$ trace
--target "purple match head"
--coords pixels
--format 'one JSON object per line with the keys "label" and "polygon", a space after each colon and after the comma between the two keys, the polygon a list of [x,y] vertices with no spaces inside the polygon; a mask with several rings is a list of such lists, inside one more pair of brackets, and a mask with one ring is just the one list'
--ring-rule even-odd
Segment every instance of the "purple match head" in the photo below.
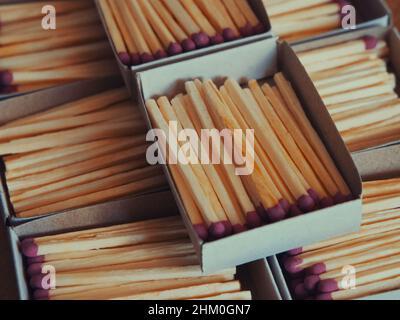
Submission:
{"label": "purple match head", "polygon": [[315,300],[322,300],[326,301],[333,300],[331,293],[323,293],[325,294],[320,294],[315,296]]}
{"label": "purple match head", "polygon": [[233,234],[237,234],[242,233],[248,230],[246,226],[239,224],[235,224],[237,225],[233,225]]}
{"label": "purple match head", "polygon": [[230,222],[226,220],[222,222],[224,226],[225,230],[225,234],[224,235],[225,237],[229,236],[233,234],[233,227],[231,223],[232,222]]}
{"label": "purple match head", "polygon": [[287,254],[290,256],[295,256],[301,254],[303,252],[303,248],[297,248],[287,251]]}
{"label": "purple match head", "polygon": [[294,295],[296,299],[302,300],[306,299],[309,295],[306,289],[305,288],[304,283],[300,283],[295,287],[294,291]]}
{"label": "purple match head", "polygon": [[302,263],[302,259],[297,257],[288,257],[284,262],[284,266],[286,271],[292,274],[300,272],[304,269],[298,266]]}
{"label": "purple match head", "polygon": [[279,204],[283,210],[287,213],[291,212],[290,211],[290,203],[285,199],[281,199],[280,201],[279,199]]}
{"label": "purple match head", "polygon": [[44,277],[47,275],[40,274],[36,274],[30,278],[30,282],[29,283],[31,288],[34,289],[44,289],[43,287],[43,283]]}
{"label": "purple match head", "polygon": [[363,42],[364,40],[366,50],[372,50],[376,48],[378,44],[378,38],[373,36],[367,36],[363,37]]}
{"label": "purple match head", "polygon": [[151,62],[155,60],[154,56],[150,53],[142,53],[140,56],[142,64]]}
{"label": "purple match head", "polygon": [[320,200],[320,196],[318,194],[314,189],[311,188],[307,191],[309,196],[311,196],[311,197],[315,203],[315,204],[319,204]]}
{"label": "purple match head", "polygon": [[131,55],[129,53],[125,52],[121,52],[117,54],[119,55],[118,56],[122,64],[127,65],[125,66],[130,66],[131,64]]}
{"label": "purple match head", "polygon": [[255,34],[255,31],[250,23],[245,23],[247,24],[242,27],[238,29],[243,37],[247,37],[251,36]]}
{"label": "purple match head", "polygon": [[192,51],[196,49],[196,45],[194,41],[192,39],[188,38],[184,40],[181,43],[182,47],[185,52]]}
{"label": "purple match head", "polygon": [[27,269],[27,273],[29,276],[33,276],[39,274],[41,274],[43,269],[43,264],[41,263],[35,263],[30,265],[29,265]]}
{"label": "purple match head", "polygon": [[302,215],[303,213],[299,208],[297,205],[291,205],[289,211],[289,216],[292,217],[296,217]]}
{"label": "purple match head", "polygon": [[289,289],[290,287],[291,291],[295,291],[295,289],[299,284],[303,283],[303,280],[300,278],[295,278],[297,279],[293,279],[289,281],[288,280]]}
{"label": "purple match head", "polygon": [[210,40],[209,36],[206,33],[202,32],[198,32],[200,33],[193,34],[191,37],[195,43],[198,48],[202,48],[206,47],[210,45]]}
{"label": "purple match head", "polygon": [[315,209],[316,205],[312,197],[308,195],[302,195],[297,201],[298,206],[301,211],[305,213],[307,213],[312,211]]}
{"label": "purple match head", "polygon": [[209,233],[212,238],[215,239],[220,239],[224,237],[226,233],[226,230],[223,222],[218,222],[210,225],[209,229]]}
{"label": "purple match head", "polygon": [[327,279],[325,280],[321,280],[318,284],[317,288],[318,292],[323,293],[330,293],[339,290],[338,282],[333,279]]}
{"label": "purple match head", "polygon": [[254,27],[253,28],[253,29],[256,35],[257,34],[261,34],[267,32],[267,28],[264,24],[260,23]]}
{"label": "purple match head", "polygon": [[317,275],[310,275],[305,278],[304,283],[305,289],[310,292],[314,291],[318,284],[320,280],[320,277]]}
{"label": "purple match head", "polygon": [[138,53],[134,53],[130,55],[131,57],[131,65],[136,66],[141,64],[142,63],[140,55]]}
{"label": "purple match head", "polygon": [[225,28],[222,34],[225,41],[228,42],[232,41],[237,40],[238,37],[237,36],[234,31],[230,28]]}
{"label": "purple match head", "polygon": [[208,232],[207,227],[203,224],[197,224],[193,226],[196,233],[201,240],[206,241],[208,238]]}
{"label": "purple match head", "polygon": [[247,225],[250,229],[258,228],[259,227],[263,224],[261,219],[258,213],[256,212],[249,212],[251,213],[247,213],[246,217],[246,221]]}
{"label": "purple match head", "polygon": [[28,257],[29,258],[33,258],[38,256],[38,247],[34,240],[32,239],[26,239],[21,242],[21,250],[24,256]]}
{"label": "purple match head", "polygon": [[178,43],[174,42],[176,43],[171,43],[168,47],[167,51],[170,56],[172,56],[180,54],[184,51],[183,50],[182,46]]}
{"label": "purple match head", "polygon": [[166,51],[164,50],[159,50],[155,53],[154,57],[157,61],[158,60],[168,57],[168,55]]}
{"label": "purple match head", "polygon": [[330,197],[325,197],[321,199],[319,204],[322,209],[325,208],[332,207],[334,204],[334,202],[332,198]]}
{"label": "purple match head", "polygon": [[217,45],[223,43],[224,43],[224,38],[221,34],[217,33],[216,35],[210,37],[210,41],[212,45]]}
{"label": "purple match head", "polygon": [[326,270],[326,265],[323,263],[318,263],[311,266],[308,268],[307,269],[307,274],[312,275],[319,275],[324,273],[328,270]]}
{"label": "purple match head", "polygon": [[342,194],[343,193],[338,192],[333,198],[333,199],[336,205],[337,204],[341,204],[346,202],[347,201],[347,197]]}
{"label": "purple match head", "polygon": [[38,257],[27,258],[27,263],[28,265],[36,263],[41,263],[45,262],[45,256],[36,256]]}
{"label": "purple match head", "polygon": [[49,300],[50,298],[50,292],[48,290],[38,289],[33,292],[33,296],[34,300]]}
{"label": "purple match head", "polygon": [[11,71],[5,70],[0,72],[0,85],[7,86],[11,85],[13,82],[13,75]]}
{"label": "purple match head", "polygon": [[274,207],[270,208],[266,210],[266,214],[269,222],[277,222],[282,220],[285,219],[286,215],[286,213],[279,204]]}

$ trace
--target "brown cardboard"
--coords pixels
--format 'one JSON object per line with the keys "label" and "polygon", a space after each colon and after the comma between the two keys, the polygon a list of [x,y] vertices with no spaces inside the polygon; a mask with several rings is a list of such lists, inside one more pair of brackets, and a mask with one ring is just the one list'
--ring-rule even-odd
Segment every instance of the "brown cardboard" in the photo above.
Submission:
{"label": "brown cardboard", "polygon": [[[24,300],[29,299],[29,292],[24,273],[23,260],[18,248],[19,241],[24,238],[33,236],[54,234],[72,231],[144,220],[165,216],[177,215],[178,211],[171,192],[156,193],[158,194],[149,195],[107,203],[95,206],[89,209],[85,208],[76,210],[70,213],[49,217],[41,221],[32,221],[20,226],[10,229],[11,239],[11,247],[14,269],[12,275],[16,274],[13,290],[18,292],[17,298]],[[274,286],[271,270],[264,260],[260,260],[238,268],[238,276],[244,288],[252,291],[254,300],[278,300],[280,299],[275,290],[271,290]]]}
{"label": "brown cardboard", "polygon": [[[17,97],[13,99],[0,102],[0,125],[6,124],[10,121],[39,112],[68,102],[77,100],[103,91],[109,89],[123,87],[123,82],[118,76],[99,80],[87,80],[73,83]],[[41,220],[44,216],[32,218],[18,218],[14,216],[12,206],[9,199],[4,173],[4,163],[0,158],[0,202],[1,212],[9,223],[14,225],[37,219]],[[65,212],[69,213],[70,209]],[[52,213],[55,215],[60,213]]]}
{"label": "brown cardboard", "polygon": [[239,39],[235,41],[229,42],[200,49],[197,49],[193,51],[180,54],[181,55],[172,56],[159,60],[137,66],[128,67],[122,64],[114,47],[103,15],[97,0],[95,0],[96,4],[102,21],[117,60],[122,75],[126,84],[134,98],[137,98],[137,89],[136,74],[139,72],[182,61],[196,57],[203,56],[215,52],[242,45],[270,37],[271,35],[270,29],[271,29],[269,20],[263,4],[262,0],[248,0],[255,13],[263,24],[267,27],[267,32],[249,37]]}
{"label": "brown cardboard", "polygon": [[[386,28],[380,27],[373,28],[355,31],[351,33],[344,34],[334,37],[330,37],[296,45],[292,45],[295,52],[301,52],[314,49],[331,45],[364,37],[364,36],[371,35],[381,39],[385,39],[387,42],[390,49],[390,54],[388,64],[389,67],[396,76],[397,80],[397,93],[400,94],[400,44],[400,36],[398,30],[393,27]],[[379,146],[359,151],[353,153],[353,157],[359,153],[368,153],[378,148],[390,146],[399,143],[400,141],[396,141]]]}
{"label": "brown cardboard", "polygon": [[261,258],[293,248],[354,231],[359,229],[361,214],[361,203],[360,199],[361,189],[360,178],[353,162],[329,115],[313,85],[294,53],[287,44],[278,45],[275,39],[267,39],[258,42],[178,63],[142,72],[137,75],[139,89],[141,93],[140,102],[150,129],[151,123],[144,104],[145,100],[162,95],[171,96],[178,92],[182,92],[184,82],[189,79],[198,78],[220,79],[227,76],[243,82],[247,79],[261,79],[274,74],[278,69],[283,71],[292,83],[313,123],[355,196],[356,200],[337,206],[283,221],[216,241],[207,243],[201,243],[194,232],[168,168],[164,166],[165,171],[194,245],[197,249],[202,262],[203,271],[209,272]]}
{"label": "brown cardboard", "polygon": [[[295,45],[310,42],[328,37],[333,37],[340,36],[347,33],[352,33],[356,30],[359,30],[376,26],[386,27],[392,24],[392,14],[390,9],[384,0],[350,0],[349,2],[355,7],[357,15],[357,22],[356,29],[348,30],[342,28],[319,34],[319,35],[308,37],[288,42],[292,45]],[[266,8],[268,14],[268,5]],[[273,29],[271,34],[274,34]]]}

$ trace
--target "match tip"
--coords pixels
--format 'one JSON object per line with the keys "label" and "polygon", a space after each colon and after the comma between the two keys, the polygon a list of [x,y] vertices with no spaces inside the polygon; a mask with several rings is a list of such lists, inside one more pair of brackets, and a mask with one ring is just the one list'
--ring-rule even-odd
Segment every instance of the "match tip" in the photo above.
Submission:
{"label": "match tip", "polygon": [[154,57],[157,61],[158,60],[168,57],[168,55],[166,51],[162,50],[158,50],[155,54]]}
{"label": "match tip", "polygon": [[363,42],[364,40],[366,50],[371,50],[376,48],[378,44],[378,38],[374,36],[367,36],[363,37]]}
{"label": "match tip", "polygon": [[33,298],[36,300],[48,300],[50,299],[50,295],[48,290],[40,289],[33,291]]}
{"label": "match tip", "polygon": [[334,202],[332,198],[330,197],[325,197],[320,200],[320,206],[321,208],[325,208],[332,207],[334,204]]}
{"label": "match tip", "polygon": [[29,258],[32,258],[37,257],[38,253],[38,247],[34,240],[32,239],[26,239],[21,242],[21,248],[23,255]]}
{"label": "match tip", "polygon": [[141,62],[141,58],[139,54],[138,53],[135,53],[131,54],[131,64],[134,66],[139,65],[143,62]]}
{"label": "match tip", "polygon": [[193,226],[196,233],[201,240],[206,241],[208,238],[208,232],[207,227],[203,224],[197,224]]}
{"label": "match tip", "polygon": [[199,33],[194,34],[193,33],[192,38],[198,48],[202,48],[206,47],[210,45],[210,39],[207,34],[203,32],[199,32]]}
{"label": "match tip", "polygon": [[255,33],[255,34],[259,34],[264,33],[267,31],[267,28],[264,24],[260,23],[253,28],[253,29]]}
{"label": "match tip", "polygon": [[326,265],[323,263],[318,263],[308,268],[307,269],[307,274],[312,275],[318,275],[322,274],[326,272]]}
{"label": "match tip", "polygon": [[314,291],[317,285],[320,280],[320,277],[317,275],[310,275],[305,278],[304,283],[305,289],[309,291]]}
{"label": "match tip", "polygon": [[181,43],[182,47],[185,52],[192,51],[196,49],[196,45],[194,41],[191,39],[190,38],[183,40]]}
{"label": "match tip", "polygon": [[283,262],[286,271],[292,274],[297,273],[302,271],[302,267],[301,269],[298,265],[302,263],[302,259],[301,259],[297,257],[289,257]]}
{"label": "match tip", "polygon": [[286,213],[279,204],[274,207],[270,208],[266,210],[266,214],[269,222],[277,222],[282,220],[285,219],[286,215]]}
{"label": "match tip", "polygon": [[339,193],[336,194],[333,199],[335,204],[339,204],[344,203],[347,201],[347,197],[343,195],[343,194],[339,192]]}
{"label": "match tip", "polygon": [[36,256],[38,257],[27,258],[27,262],[29,265],[32,264],[37,263],[41,263],[45,262],[45,257],[43,256]]}
{"label": "match tip", "polygon": [[210,225],[209,230],[209,234],[215,239],[219,239],[224,237],[226,232],[226,230],[223,222],[218,222]]}
{"label": "match tip", "polygon": [[27,269],[27,273],[29,276],[33,276],[42,273],[43,265],[42,263],[32,263],[34,264],[30,264]]}
{"label": "match tip", "polygon": [[299,208],[297,205],[291,205],[289,211],[289,212],[290,217],[296,217],[302,215],[303,213]]}
{"label": "match tip", "polygon": [[305,213],[306,213],[310,212],[314,210],[316,205],[312,197],[308,195],[303,195],[298,199],[297,203],[299,207],[299,209]]}
{"label": "match tip", "polygon": [[243,37],[247,37],[251,36],[255,34],[255,31],[250,23],[246,23],[246,25],[238,29]]}
{"label": "match tip", "polygon": [[287,213],[291,212],[290,211],[290,203],[285,199],[281,199],[280,201],[279,199],[279,204],[283,210]]}
{"label": "match tip", "polygon": [[317,288],[318,292],[323,293],[330,293],[339,290],[338,282],[333,279],[327,279],[325,280],[321,280],[318,284]]}
{"label": "match tip", "polygon": [[224,43],[224,39],[222,35],[218,33],[217,34],[211,37],[210,36],[210,41],[212,45],[217,45],[223,43]]}
{"label": "match tip", "polygon": [[308,194],[313,200],[315,204],[319,204],[320,200],[320,198],[318,194],[314,189],[310,188],[307,192],[308,192]]}
{"label": "match tip", "polygon": [[142,53],[140,56],[141,62],[143,63],[147,63],[151,62],[155,60],[154,56],[150,53]]}
{"label": "match tip", "polygon": [[238,38],[235,33],[231,28],[225,28],[222,34],[225,41],[228,42],[236,40]]}
{"label": "match tip", "polygon": [[233,225],[233,234],[237,234],[242,233],[248,230],[246,226],[239,224],[235,224],[237,225]]}
{"label": "match tip", "polygon": [[305,287],[304,283],[300,283],[295,287],[294,292],[295,298],[301,300],[306,299],[309,295]]}
{"label": "match tip", "polygon": [[303,248],[297,248],[290,250],[286,253],[290,256],[295,256],[301,254],[303,252]]}
{"label": "match tip", "polygon": [[233,228],[232,223],[226,220],[222,222],[224,226],[225,230],[225,234],[224,235],[225,237],[229,236],[233,234]]}
{"label": "match tip", "polygon": [[180,54],[184,51],[183,50],[182,46],[178,43],[174,42],[176,43],[172,43],[169,45],[167,50],[168,54],[172,56]]}
{"label": "match tip", "polygon": [[13,76],[12,72],[5,70],[7,71],[1,71],[0,74],[0,85],[7,86],[12,84],[13,82]]}
{"label": "match tip", "polygon": [[331,293],[323,293],[325,294],[320,294],[315,296],[315,300],[323,300],[327,301],[329,300],[333,300]]}
{"label": "match tip", "polygon": [[249,228],[257,228],[261,226],[262,225],[262,221],[258,213],[256,212],[249,212],[251,213],[247,213],[246,220],[246,222]]}
{"label": "match tip", "polygon": [[32,289],[44,289],[43,286],[43,280],[45,276],[46,275],[41,274],[37,274],[33,276],[32,276],[29,283]]}
{"label": "match tip", "polygon": [[119,55],[118,56],[122,64],[127,65],[125,66],[130,66],[132,62],[131,61],[131,55],[126,52],[121,52],[117,54]]}

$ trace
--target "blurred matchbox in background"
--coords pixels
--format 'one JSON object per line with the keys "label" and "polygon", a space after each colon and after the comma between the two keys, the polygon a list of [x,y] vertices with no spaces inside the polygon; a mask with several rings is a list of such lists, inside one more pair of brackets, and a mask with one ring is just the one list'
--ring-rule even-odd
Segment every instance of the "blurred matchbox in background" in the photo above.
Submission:
{"label": "blurred matchbox in background", "polygon": [[[32,292],[29,287],[25,272],[26,260],[21,253],[21,240],[34,237],[51,235],[123,224],[132,222],[151,221],[151,219],[165,218],[179,215],[173,196],[170,192],[161,192],[135,198],[119,200],[87,208],[80,209],[58,215],[46,217],[42,220],[31,221],[23,225],[17,226],[9,230],[11,241],[11,249],[13,256],[13,262],[17,283],[16,291],[18,295],[12,298],[26,300],[32,298]],[[273,281],[271,270],[264,260],[260,260],[238,267],[237,278],[241,282],[242,290],[250,290],[253,299],[267,300],[278,300],[279,298],[276,294],[276,288]],[[113,273],[119,273],[116,269]]]}
{"label": "blurred matchbox in background", "polygon": [[[242,0],[248,3],[262,25],[264,30],[262,33],[238,38],[234,40],[201,47],[201,46],[193,50],[185,51],[179,54],[167,56],[156,60],[129,66],[125,65],[121,60],[121,56],[114,42],[113,32],[110,25],[118,32],[118,27],[113,22],[109,23],[105,14],[103,13],[102,6],[108,5],[101,2],[108,2],[105,0],[95,0],[96,4],[98,8],[100,16],[107,34],[123,77],[130,91],[135,98],[137,95],[137,90],[136,73],[161,66],[182,61],[196,57],[203,56],[218,51],[238,46],[245,45],[252,42],[267,38],[271,36],[270,25],[262,0]],[[202,32],[209,31],[201,28],[197,21],[192,21],[195,25],[194,29],[198,29]],[[183,25],[178,27],[184,35],[190,36]],[[154,8],[161,5],[160,1],[151,1]],[[177,24],[177,20],[170,14],[166,14],[171,17],[173,21]],[[128,38],[135,38],[134,34],[124,36]],[[218,30],[214,21],[211,28]],[[149,47],[148,38],[144,40]],[[191,4],[193,1],[190,0],[185,2]],[[145,53],[137,49],[139,54]],[[126,43],[130,39],[124,39]],[[210,34],[209,37],[215,36]],[[165,4],[163,7],[166,10]],[[155,52],[148,52],[154,54]],[[171,3],[176,1],[172,0]],[[175,34],[172,35],[176,38]],[[121,23],[123,22],[122,18]]]}
{"label": "blurred matchbox in background", "polygon": [[[149,115],[145,106],[146,100],[164,95],[171,97],[184,91],[184,83],[195,78],[220,80],[229,77],[242,82],[251,79],[263,79],[281,70],[292,84],[304,107],[310,121],[318,133],[348,185],[355,199],[335,206],[278,222],[211,242],[204,242],[200,241],[189,218],[168,167],[164,167],[192,241],[201,260],[201,264],[204,271],[209,272],[244,263],[288,250],[301,244],[312,243],[319,239],[326,239],[358,230],[360,225],[361,205],[360,197],[361,193],[361,187],[360,178],[355,167],[354,163],[346,149],[328,113],[310,80],[293,52],[287,44],[278,44],[275,38],[257,42],[201,57],[138,73],[137,78],[141,96],[141,102],[149,127],[152,127]],[[245,63],[250,56],[251,63]]]}
{"label": "blurred matchbox in background", "polygon": [[[385,27],[390,25],[392,21],[392,14],[385,1],[379,0],[317,0],[295,1],[264,0],[264,4],[271,24],[272,33],[282,39],[287,41],[291,44],[297,44],[316,40],[327,37],[338,36],[344,33],[351,33],[357,30],[377,26]],[[345,5],[350,5],[354,6],[357,21],[355,29],[342,29],[342,18],[348,13],[347,9],[345,14],[340,13],[342,9]]]}

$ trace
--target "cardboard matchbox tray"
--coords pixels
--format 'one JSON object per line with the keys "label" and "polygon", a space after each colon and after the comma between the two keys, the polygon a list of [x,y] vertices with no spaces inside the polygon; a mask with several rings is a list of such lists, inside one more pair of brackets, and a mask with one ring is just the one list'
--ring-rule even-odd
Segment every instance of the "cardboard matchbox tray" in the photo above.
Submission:
{"label": "cardboard matchbox tray", "polygon": [[[89,80],[81,81],[36,92],[0,102],[0,126],[17,119],[46,110],[56,106],[83,98],[92,95],[96,94],[108,89],[123,87],[123,81],[119,76],[98,80]],[[0,156],[0,213],[9,224],[14,225],[24,223],[31,220],[41,219],[46,216],[42,216],[31,218],[17,218],[14,214],[12,206],[10,202],[5,177],[5,167],[2,159]],[[132,108],[134,108],[134,102],[132,102]],[[58,214],[57,212],[52,214]]]}
{"label": "cardboard matchbox tray", "polygon": [[[352,4],[356,10],[357,22],[356,29],[344,29],[341,27],[337,29],[319,34],[314,36],[306,36],[306,37],[291,41],[288,42],[293,45],[294,45],[333,36],[339,36],[343,34],[350,33],[354,32],[354,31],[376,26],[386,27],[390,25],[392,21],[392,14],[390,9],[384,0],[349,0],[350,4]],[[267,15],[268,13],[268,6],[266,6]],[[272,35],[274,33],[272,27]]]}
{"label": "cardboard matchbox tray", "polygon": [[[370,181],[382,179],[388,179],[398,177],[400,176],[400,145],[399,145],[389,147],[375,150],[368,154],[362,153],[356,155],[355,160],[364,181]],[[281,296],[283,300],[294,300],[287,285],[283,272],[276,256],[272,256],[267,259],[273,273],[276,287],[279,289],[276,294]],[[396,290],[377,294],[358,299],[359,300],[400,300],[400,290]]]}
{"label": "cardboard matchbox tray", "polygon": [[280,69],[291,82],[304,107],[306,112],[350,188],[356,200],[286,220],[212,242],[202,243],[198,238],[194,231],[171,175],[167,166],[163,166],[189,232],[200,259],[204,271],[212,271],[241,264],[319,241],[359,230],[361,219],[361,181],[353,161],[316,90],[292,49],[286,43],[278,44],[275,37],[250,44],[182,62],[138,73],[137,78],[140,95],[140,103],[150,129],[151,122],[144,104],[147,99],[163,95],[171,97],[175,94],[184,92],[184,82],[196,78],[211,79],[215,80],[228,77],[234,78],[242,83],[249,79],[261,79],[272,76]]}
{"label": "cardboard matchbox tray", "polygon": [[[385,28],[381,27],[372,28],[355,31],[351,33],[343,34],[338,36],[334,36],[306,43],[295,45],[293,47],[294,52],[301,52],[336,44],[347,41],[355,40],[367,36],[373,36],[386,41],[390,50],[388,61],[389,70],[394,73],[397,79],[397,86],[396,91],[399,96],[400,94],[400,35],[398,30],[394,27]],[[353,157],[359,154],[368,154],[378,148],[386,147],[400,143],[400,141],[396,141],[359,151],[353,153]]]}
{"label": "cardboard matchbox tray", "polygon": [[265,33],[243,38],[237,40],[203,48],[173,56],[136,66],[129,67],[121,63],[114,46],[103,15],[97,0],[95,0],[101,19],[107,34],[116,58],[123,77],[127,86],[131,92],[133,97],[137,99],[137,92],[136,73],[162,66],[196,57],[202,56],[225,49],[243,45],[266,38],[271,37],[271,27],[262,0],[247,0],[253,9],[254,12],[262,23],[264,24],[267,30]]}
{"label": "cardboard matchbox tray", "polygon": [[[171,192],[161,192],[129,199],[125,199],[93,206],[90,208],[74,210],[68,213],[64,213],[57,216],[51,216],[46,218],[41,221],[32,221],[20,226],[8,229],[10,247],[9,250],[12,254],[12,266],[14,270],[12,275],[2,272],[0,276],[8,277],[14,295],[9,298],[25,300],[29,299],[30,294],[24,272],[24,261],[19,249],[20,240],[27,237],[47,235],[119,224],[177,215],[178,211]],[[268,265],[264,260],[259,260],[238,268],[238,279],[241,280],[244,289],[251,290],[254,299],[261,300],[279,300],[279,296],[276,295],[277,289],[274,284],[271,271]]]}

